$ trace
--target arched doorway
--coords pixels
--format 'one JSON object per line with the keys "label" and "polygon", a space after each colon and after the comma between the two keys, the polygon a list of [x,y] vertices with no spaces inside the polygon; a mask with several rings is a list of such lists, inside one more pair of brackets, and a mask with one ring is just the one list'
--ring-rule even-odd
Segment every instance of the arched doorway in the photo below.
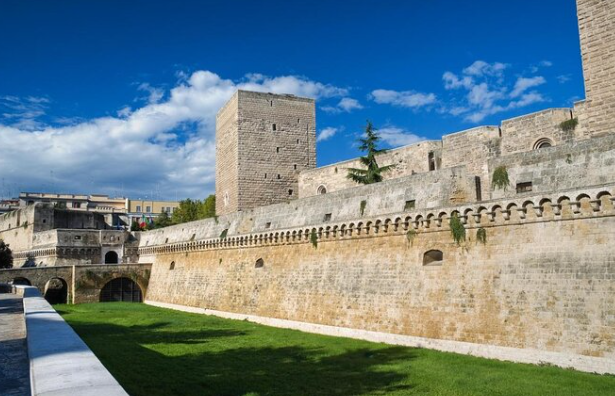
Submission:
{"label": "arched doorway", "polygon": [[110,281],[102,288],[100,295],[100,302],[142,302],[142,293],[140,287],[132,280],[128,278],[122,277],[121,278],[117,278]]}
{"label": "arched doorway", "polygon": [[11,283],[14,285],[21,285],[30,286],[32,285],[30,281],[26,278],[22,277],[17,277],[13,279]]}
{"label": "arched doorway", "polygon": [[105,264],[117,264],[119,263],[119,259],[118,254],[114,251],[110,251],[105,254],[105,258],[104,260]]}
{"label": "arched doorway", "polygon": [[65,280],[60,278],[51,278],[45,286],[44,298],[51,304],[67,304],[68,290],[67,284]]}

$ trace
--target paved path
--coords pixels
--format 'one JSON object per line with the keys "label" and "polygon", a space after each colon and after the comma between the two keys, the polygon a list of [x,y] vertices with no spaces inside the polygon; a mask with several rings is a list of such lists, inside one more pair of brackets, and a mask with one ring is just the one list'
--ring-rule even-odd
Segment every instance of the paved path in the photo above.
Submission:
{"label": "paved path", "polygon": [[23,309],[22,298],[14,294],[0,294],[0,396],[30,396],[29,364],[27,350],[25,324],[23,313]]}

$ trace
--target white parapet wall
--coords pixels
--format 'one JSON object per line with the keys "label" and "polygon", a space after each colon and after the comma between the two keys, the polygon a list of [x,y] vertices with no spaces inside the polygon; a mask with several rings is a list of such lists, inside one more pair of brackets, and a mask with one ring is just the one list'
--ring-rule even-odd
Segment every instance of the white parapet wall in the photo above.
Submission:
{"label": "white parapet wall", "polygon": [[43,396],[68,395],[91,396],[124,396],[128,395],[88,347],[74,331],[41,295],[37,288],[30,286],[14,286],[14,291],[23,296],[24,313],[26,322],[28,353],[30,361],[30,372],[32,395]]}
{"label": "white parapet wall", "polygon": [[480,357],[521,363],[540,364],[547,364],[589,372],[594,372],[600,374],[615,374],[615,367],[610,359],[529,349],[522,349],[447,340],[443,340],[347,328],[318,324],[220,311],[202,308],[146,300],[145,303],[149,305],[191,313],[210,315],[228,319],[243,320],[274,327],[297,330],[317,334],[357,339],[381,343],[411,347],[423,348],[469,355]]}

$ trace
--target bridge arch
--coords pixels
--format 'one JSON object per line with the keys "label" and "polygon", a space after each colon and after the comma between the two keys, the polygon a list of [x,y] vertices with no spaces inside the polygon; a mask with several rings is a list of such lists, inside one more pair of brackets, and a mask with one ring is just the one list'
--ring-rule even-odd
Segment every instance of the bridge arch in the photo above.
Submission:
{"label": "bridge arch", "polygon": [[139,285],[134,281],[125,277],[118,277],[107,282],[101,290],[99,302],[142,302],[143,298],[143,294]]}
{"label": "bridge arch", "polygon": [[44,290],[44,298],[51,304],[66,304],[68,301],[68,287],[67,282],[63,279],[58,277],[54,277],[49,280],[46,284]]}

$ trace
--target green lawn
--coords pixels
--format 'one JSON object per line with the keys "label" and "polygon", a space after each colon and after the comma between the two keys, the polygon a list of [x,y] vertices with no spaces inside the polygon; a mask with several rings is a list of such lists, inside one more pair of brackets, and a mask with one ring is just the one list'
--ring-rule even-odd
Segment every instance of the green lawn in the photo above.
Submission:
{"label": "green lawn", "polygon": [[556,396],[575,395],[615,395],[615,376],[602,376],[555,368],[509,363],[429,350],[399,347],[349,339],[316,335],[209,316],[185,313],[138,304],[122,303],[100,303],[76,305],[57,305],[57,309],[131,395],[310,395],[524,395]]}

